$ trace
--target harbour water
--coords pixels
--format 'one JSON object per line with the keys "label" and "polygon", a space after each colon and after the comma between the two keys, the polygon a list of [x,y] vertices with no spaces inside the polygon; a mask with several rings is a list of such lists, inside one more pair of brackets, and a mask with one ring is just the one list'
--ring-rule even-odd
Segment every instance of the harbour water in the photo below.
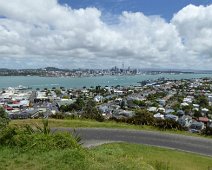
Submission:
{"label": "harbour water", "polygon": [[155,80],[159,78],[165,78],[172,79],[176,80],[185,79],[199,78],[208,77],[212,78],[212,74],[183,74],[185,73],[177,74],[168,74],[162,73],[164,74],[148,75],[150,74],[145,75],[123,76],[108,76],[86,77],[49,77],[27,76],[0,76],[0,88],[12,87],[16,87],[20,85],[30,87],[34,89],[38,88],[42,89],[43,88],[61,87],[70,88],[78,88],[96,86],[98,85],[103,86],[114,86],[119,85],[124,86],[135,85],[139,85],[138,81],[139,82],[146,80]]}

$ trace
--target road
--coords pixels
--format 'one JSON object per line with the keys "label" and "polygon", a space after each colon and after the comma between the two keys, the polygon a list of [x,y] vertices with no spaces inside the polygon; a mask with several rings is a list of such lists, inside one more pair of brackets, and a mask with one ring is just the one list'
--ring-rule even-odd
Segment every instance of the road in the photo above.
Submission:
{"label": "road", "polygon": [[[174,134],[170,134],[158,132],[134,130],[112,129],[100,128],[76,128],[76,133],[80,135],[85,146],[93,146],[105,143],[116,142],[116,141],[121,142],[125,142],[139,144],[145,144],[150,145],[170,148],[184,151],[196,153],[209,156],[212,156],[212,139],[188,136]],[[73,128],[56,128],[56,129],[64,131],[69,131],[73,132]]]}

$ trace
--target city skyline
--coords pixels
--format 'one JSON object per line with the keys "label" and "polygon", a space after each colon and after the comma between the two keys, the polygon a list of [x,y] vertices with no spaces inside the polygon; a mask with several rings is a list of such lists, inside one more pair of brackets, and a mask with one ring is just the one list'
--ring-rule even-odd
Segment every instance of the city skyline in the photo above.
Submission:
{"label": "city skyline", "polygon": [[160,0],[156,2],[151,1],[121,0],[98,1],[84,0],[80,1],[74,0],[70,1],[64,0],[39,0],[35,1],[27,0],[9,0],[6,2],[0,0],[0,57],[1,59],[0,68],[40,68],[44,67],[75,68],[110,68],[115,65],[122,68],[122,62],[133,68],[174,69],[188,69],[211,70],[212,56],[212,44],[211,40],[212,36],[212,6],[210,1],[200,2],[196,0],[179,1],[175,1]]}

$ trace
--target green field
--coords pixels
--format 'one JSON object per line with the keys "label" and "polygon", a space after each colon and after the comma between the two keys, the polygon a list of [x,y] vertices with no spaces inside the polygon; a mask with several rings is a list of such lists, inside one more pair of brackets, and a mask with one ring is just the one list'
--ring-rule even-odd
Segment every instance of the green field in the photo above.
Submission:
{"label": "green field", "polygon": [[143,170],[199,170],[212,170],[212,158],[189,153],[182,152],[166,149],[155,147],[141,145],[121,143],[115,143],[111,144],[105,144],[94,148],[88,149],[74,149],[52,150],[46,151],[44,152],[32,150],[22,151],[19,149],[4,148],[0,148],[0,170],[14,170],[12,169],[20,170],[24,169],[31,170],[46,170],[50,169],[55,170],[61,169],[62,170],[72,170],[70,169],[78,170],[82,170],[86,169],[91,170],[130,170],[134,169]]}

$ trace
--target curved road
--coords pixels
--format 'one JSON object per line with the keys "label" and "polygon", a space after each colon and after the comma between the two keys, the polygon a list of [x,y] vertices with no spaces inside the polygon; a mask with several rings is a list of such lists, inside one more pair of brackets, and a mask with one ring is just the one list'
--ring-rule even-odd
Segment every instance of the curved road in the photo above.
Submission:
{"label": "curved road", "polygon": [[[212,156],[212,139],[208,139],[204,138],[187,136],[174,134],[169,134],[149,131],[131,130],[115,129],[97,128],[76,128],[76,133],[80,135],[85,146],[93,146],[104,143],[117,142],[115,141],[140,144],[144,144],[163,147],[166,147],[179,150],[196,153],[209,156]],[[73,128],[56,128],[57,130],[68,131],[73,132]]]}

